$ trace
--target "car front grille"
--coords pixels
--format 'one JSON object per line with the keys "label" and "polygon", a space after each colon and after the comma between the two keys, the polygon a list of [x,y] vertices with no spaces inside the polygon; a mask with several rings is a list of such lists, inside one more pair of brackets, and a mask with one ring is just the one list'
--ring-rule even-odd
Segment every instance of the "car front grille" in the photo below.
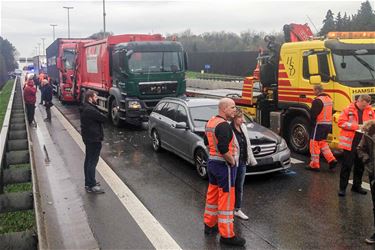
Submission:
{"label": "car front grille", "polygon": [[251,148],[252,146],[253,153],[256,158],[258,157],[262,157],[270,155],[276,152],[276,147],[277,147],[276,143],[266,143],[264,144],[252,144]]}
{"label": "car front grille", "polygon": [[163,82],[140,82],[139,85],[139,90],[141,95],[145,95],[164,94],[173,94],[177,92],[177,82],[175,81],[165,81]]}

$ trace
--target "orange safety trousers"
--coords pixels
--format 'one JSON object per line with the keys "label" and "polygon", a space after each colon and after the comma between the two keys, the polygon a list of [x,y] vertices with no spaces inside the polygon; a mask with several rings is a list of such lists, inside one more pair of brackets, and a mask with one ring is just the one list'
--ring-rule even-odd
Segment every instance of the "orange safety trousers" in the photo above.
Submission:
{"label": "orange safety trousers", "polygon": [[324,140],[317,141],[312,139],[310,141],[310,150],[311,158],[310,167],[313,168],[320,168],[320,153],[322,153],[324,157],[327,161],[329,163],[335,160],[335,158],[332,153],[327,142]]}
{"label": "orange safety trousers", "polygon": [[226,162],[214,160],[208,160],[208,170],[209,184],[206,199],[206,203],[204,215],[204,222],[208,227],[213,227],[218,223],[219,232],[222,237],[226,238],[230,238],[235,236],[233,228],[234,214],[233,216],[235,200],[235,186],[236,168],[228,166]]}

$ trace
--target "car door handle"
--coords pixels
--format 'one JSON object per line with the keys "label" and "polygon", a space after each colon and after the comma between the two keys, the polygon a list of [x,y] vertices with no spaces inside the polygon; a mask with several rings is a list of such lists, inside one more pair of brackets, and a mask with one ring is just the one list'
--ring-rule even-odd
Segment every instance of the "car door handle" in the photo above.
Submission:
{"label": "car door handle", "polygon": [[306,95],[301,95],[298,97],[302,98],[306,98]]}

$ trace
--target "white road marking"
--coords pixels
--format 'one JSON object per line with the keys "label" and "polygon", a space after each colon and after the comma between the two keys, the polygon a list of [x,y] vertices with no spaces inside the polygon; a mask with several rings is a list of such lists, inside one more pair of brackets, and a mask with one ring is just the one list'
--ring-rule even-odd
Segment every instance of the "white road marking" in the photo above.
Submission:
{"label": "white road marking", "polygon": [[299,160],[295,158],[291,158],[291,162],[292,164],[296,164],[305,163],[304,161]]}
{"label": "white road marking", "polygon": [[[158,249],[181,249],[181,248],[168,232],[163,227],[134,194],[106,163],[100,156],[100,158],[96,169],[119,199],[123,205],[129,212],[155,248]],[[64,126],[83,152],[85,152],[85,146],[81,138],[81,136],[62,114],[54,107],[50,108],[54,114]]]}
{"label": "white road marking", "polygon": [[[371,189],[370,190],[370,185],[368,183],[364,182],[362,182],[362,188],[363,188],[370,191]],[[349,180],[349,183],[353,185],[353,180]]]}

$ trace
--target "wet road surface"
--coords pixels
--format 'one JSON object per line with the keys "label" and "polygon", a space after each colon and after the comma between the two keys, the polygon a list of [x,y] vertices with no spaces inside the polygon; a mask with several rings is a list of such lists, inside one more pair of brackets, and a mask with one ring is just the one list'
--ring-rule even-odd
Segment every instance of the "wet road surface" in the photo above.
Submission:
{"label": "wet road surface", "polygon": [[[322,171],[318,173],[306,171],[303,164],[293,164],[289,172],[277,173],[260,176],[250,176],[246,178],[242,209],[249,217],[248,221],[235,220],[235,231],[247,239],[246,249],[372,249],[363,240],[373,232],[372,204],[370,193],[365,196],[350,192],[350,184],[345,198],[338,198],[337,193],[339,177],[339,168],[334,172],[329,171],[327,164],[322,164]],[[154,152],[146,130],[128,126],[121,128],[115,128],[108,122],[105,126],[105,139],[101,153],[102,157],[137,196],[155,217],[172,236],[183,249],[211,249],[222,248],[218,242],[218,237],[206,237],[203,233],[203,214],[207,181],[200,179],[193,166],[175,155],[164,150],[158,154]],[[78,131],[80,125],[79,121],[78,106],[72,105],[62,105],[55,99],[55,105]],[[307,162],[306,157],[295,155],[293,157]],[[367,182],[366,173],[363,180]]]}

